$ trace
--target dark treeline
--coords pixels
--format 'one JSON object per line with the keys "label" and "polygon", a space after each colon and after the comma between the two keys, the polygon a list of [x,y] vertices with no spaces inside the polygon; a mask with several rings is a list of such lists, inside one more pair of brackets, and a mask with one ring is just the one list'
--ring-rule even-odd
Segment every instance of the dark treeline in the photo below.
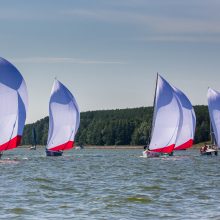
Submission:
{"label": "dark treeline", "polygon": [[[153,111],[153,107],[142,107],[138,108],[128,109],[110,110],[90,111],[81,113],[81,120],[80,127],[75,139],[76,144],[91,145],[142,145],[146,144],[149,140],[150,135]],[[36,130],[37,139],[38,145],[46,145],[47,141],[48,127],[49,119],[50,118],[46,117],[40,120],[33,124],[29,124],[25,126],[23,135],[22,144],[31,145],[32,141],[32,127],[34,126]],[[196,133],[195,138],[195,143],[207,141],[210,139],[209,134],[209,119],[208,110],[207,106],[200,105],[194,107],[197,119]]]}

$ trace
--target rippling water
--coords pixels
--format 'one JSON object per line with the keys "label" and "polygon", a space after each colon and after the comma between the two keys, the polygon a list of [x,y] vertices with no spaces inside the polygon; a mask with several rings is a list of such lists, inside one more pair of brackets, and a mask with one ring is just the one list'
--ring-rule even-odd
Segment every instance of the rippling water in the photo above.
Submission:
{"label": "rippling water", "polygon": [[[193,150],[177,152],[175,156],[167,158],[154,158],[148,159],[138,157],[142,154],[141,150],[74,150],[65,152],[63,157],[45,157],[45,153],[43,149],[39,149],[35,151],[31,151],[22,148],[5,152],[3,159],[0,163],[1,173],[0,178],[0,193],[1,197],[0,201],[1,219],[60,219],[124,219],[220,219],[220,156],[216,157],[200,157],[198,150]],[[17,160],[13,160],[16,156]]]}

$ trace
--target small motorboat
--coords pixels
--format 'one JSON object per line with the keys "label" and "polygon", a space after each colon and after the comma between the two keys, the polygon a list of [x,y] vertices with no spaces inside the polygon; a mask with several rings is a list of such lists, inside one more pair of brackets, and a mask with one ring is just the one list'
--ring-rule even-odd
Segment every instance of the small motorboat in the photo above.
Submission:
{"label": "small motorboat", "polygon": [[208,155],[212,156],[213,155],[217,156],[218,154],[218,150],[217,146],[213,145],[209,145],[205,144],[207,145],[201,147],[200,150],[201,155],[203,156],[204,155]]}

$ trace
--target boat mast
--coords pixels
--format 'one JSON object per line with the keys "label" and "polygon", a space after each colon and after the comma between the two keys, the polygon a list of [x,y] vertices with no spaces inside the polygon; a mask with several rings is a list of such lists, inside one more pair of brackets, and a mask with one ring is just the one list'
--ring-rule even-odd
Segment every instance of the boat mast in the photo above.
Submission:
{"label": "boat mast", "polygon": [[210,133],[211,143],[212,145],[216,145],[216,141],[214,133],[213,128],[211,121],[211,118],[210,120]]}
{"label": "boat mast", "polygon": [[[216,141],[214,132],[211,120],[211,116],[209,111],[210,125],[210,135],[211,143],[212,145],[216,145]],[[209,89],[211,87],[208,87],[208,91]]]}
{"label": "boat mast", "polygon": [[32,145],[35,149],[36,148],[37,142],[36,133],[35,126],[35,122],[32,128]]}
{"label": "boat mast", "polygon": [[212,128],[211,119],[210,117],[210,134],[211,144],[213,144],[212,132]]}
{"label": "boat mast", "polygon": [[152,139],[153,129],[155,121],[155,108],[156,96],[157,90],[158,78],[158,74],[157,72],[156,83],[154,96],[153,109],[153,117],[151,127],[151,132],[150,139]]}

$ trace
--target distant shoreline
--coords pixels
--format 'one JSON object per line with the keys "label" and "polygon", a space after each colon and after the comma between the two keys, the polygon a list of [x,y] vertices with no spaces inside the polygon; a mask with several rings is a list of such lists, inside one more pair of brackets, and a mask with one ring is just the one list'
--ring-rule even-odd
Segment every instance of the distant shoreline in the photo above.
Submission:
{"label": "distant shoreline", "polygon": [[[122,149],[126,150],[127,148],[127,150],[132,149],[130,150],[135,149],[139,149],[143,150],[144,149],[144,145],[128,146],[130,145],[122,145],[114,146],[116,145],[110,146],[97,146],[90,145],[86,146],[83,146],[85,150],[86,149],[119,149],[124,150]],[[196,144],[191,148],[189,148],[189,150],[192,149],[197,149],[204,145],[206,143],[202,142],[197,144]],[[23,145],[18,147],[22,148],[28,148],[31,146],[29,145]],[[38,147],[41,148],[45,148],[45,146],[37,146],[38,149]],[[78,147],[78,145],[73,148],[74,149],[76,147]],[[205,142],[208,143],[209,145],[209,142]]]}
{"label": "distant shoreline", "polygon": [[[143,149],[144,147],[143,145],[137,146],[122,145],[116,146],[96,146],[90,145],[88,146],[83,146],[85,150],[86,149]],[[29,145],[21,145],[23,146],[19,146],[19,148],[28,148],[31,146]],[[44,148],[46,147],[41,145],[37,146],[37,148]],[[76,147],[75,145],[73,149],[79,146],[77,145]]]}
{"label": "distant shoreline", "polygon": [[145,147],[143,146],[132,146],[124,145],[121,145],[117,146],[84,146],[85,149],[142,149]]}

